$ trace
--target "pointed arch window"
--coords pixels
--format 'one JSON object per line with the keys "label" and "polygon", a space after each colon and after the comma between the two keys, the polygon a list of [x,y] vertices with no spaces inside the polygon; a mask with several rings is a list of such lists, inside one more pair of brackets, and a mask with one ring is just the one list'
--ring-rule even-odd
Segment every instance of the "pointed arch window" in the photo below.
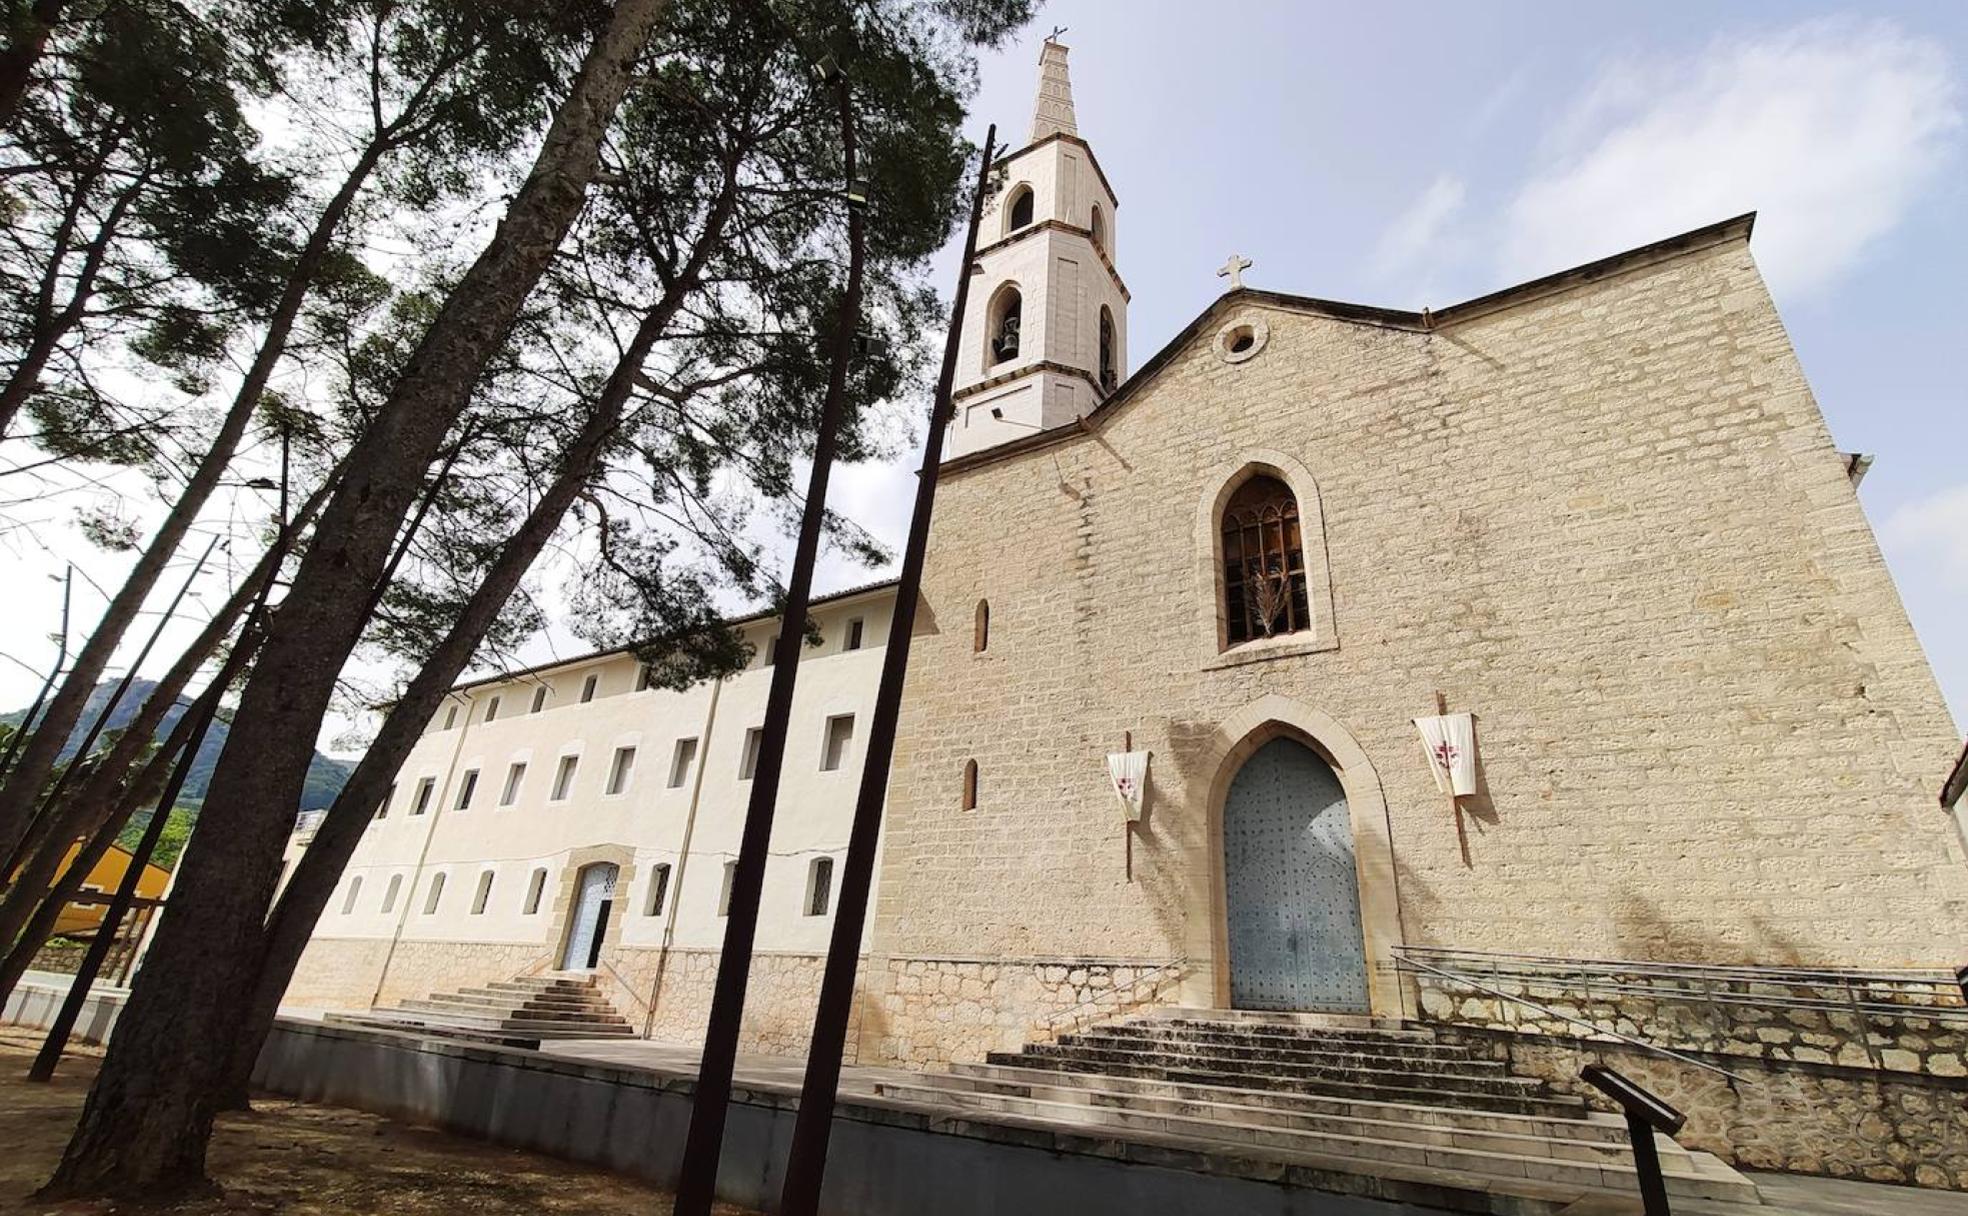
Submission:
{"label": "pointed arch window", "polygon": [[1014,284],[1005,284],[995,295],[987,312],[987,348],[985,354],[986,367],[1017,358],[1020,351],[1022,319],[1022,295]]}
{"label": "pointed arch window", "polygon": [[1234,493],[1223,512],[1221,527],[1225,638],[1229,646],[1311,628],[1299,507],[1291,489],[1278,478],[1260,474],[1251,478]]}
{"label": "pointed arch window", "polygon": [[1114,323],[1111,311],[1105,304],[1100,309],[1098,329],[1099,353],[1099,382],[1104,391],[1111,392],[1119,383]]}
{"label": "pointed arch window", "polygon": [[1028,185],[1021,185],[1015,188],[1008,202],[1006,226],[1006,235],[1033,224],[1035,209],[1035,198],[1032,188]]}

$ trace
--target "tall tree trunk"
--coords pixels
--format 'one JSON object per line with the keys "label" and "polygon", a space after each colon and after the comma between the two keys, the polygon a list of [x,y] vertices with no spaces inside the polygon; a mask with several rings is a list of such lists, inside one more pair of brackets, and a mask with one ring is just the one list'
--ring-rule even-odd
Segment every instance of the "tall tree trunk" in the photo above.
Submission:
{"label": "tall tree trunk", "polygon": [[647,359],[701,281],[702,272],[736,209],[738,155],[727,161],[724,182],[686,264],[640,324],[599,395],[589,419],[562,457],[556,477],[512,536],[447,633],[426,658],[320,824],[270,916],[248,1018],[237,1039],[219,1097],[222,1109],[245,1109],[252,1070],[277,1013],[279,1004],[316,924],[363,835],[377,804],[428,723],[523,577],[554,534],[569,507],[597,473]]}
{"label": "tall tree trunk", "polygon": [[664,0],[618,0],[555,117],[535,164],[494,235],[439,312],[376,420],[359,442],[262,649],[179,871],[171,913],[163,918],[72,1138],[43,1197],[114,1195],[160,1200],[201,1189],[217,1094],[244,1016],[241,990],[250,990],[281,853],[316,735],[341,668],[370,612],[371,594],[427,467],[575,218],[597,169],[601,139],[628,86],[633,65],[664,9]]}
{"label": "tall tree trunk", "polygon": [[[4,786],[0,786],[0,857],[12,854],[28,831],[34,802],[100,676],[190,527],[219,485],[260,402],[273,371],[284,356],[294,324],[351,206],[388,147],[381,133],[365,149],[321,215],[290,271],[253,361],[242,380],[225,419],[184,490],[99,621]],[[18,372],[4,392],[34,379]],[[0,433],[4,433],[5,403],[0,400]]]}
{"label": "tall tree trunk", "polygon": [[25,10],[17,12],[9,30],[7,46],[0,53],[0,129],[9,124],[23,96],[34,68],[44,53],[47,42],[69,0],[36,0]]}

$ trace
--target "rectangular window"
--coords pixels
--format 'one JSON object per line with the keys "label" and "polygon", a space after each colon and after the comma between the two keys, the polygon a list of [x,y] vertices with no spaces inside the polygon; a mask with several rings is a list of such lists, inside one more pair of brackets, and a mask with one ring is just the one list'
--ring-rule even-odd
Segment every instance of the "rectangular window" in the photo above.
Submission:
{"label": "rectangular window", "polygon": [[612,795],[621,794],[628,788],[633,772],[637,749],[631,745],[616,748],[612,758],[606,793]]}
{"label": "rectangular window", "polygon": [[447,708],[443,730],[449,730],[455,726],[457,715],[457,706],[453,705]]}
{"label": "rectangular window", "polygon": [[696,756],[698,740],[694,738],[679,739],[676,743],[668,783],[669,788],[680,788],[686,783],[691,766]]}
{"label": "rectangular window", "polygon": [[769,668],[776,663],[776,650],[779,638],[776,635],[766,641],[763,651],[764,656],[762,665]]}
{"label": "rectangular window", "polygon": [[524,906],[524,914],[530,916],[538,913],[548,872],[544,868],[534,869],[529,885]]}
{"label": "rectangular window", "polygon": [[762,741],[763,731],[762,727],[754,727],[747,730],[744,741],[739,774],[739,780],[751,780],[755,773]]}
{"label": "rectangular window", "polygon": [[558,802],[566,800],[570,795],[578,765],[578,755],[565,755],[559,758],[550,795],[550,801]]}
{"label": "rectangular window", "polygon": [[549,690],[544,684],[535,689],[529,713],[538,714],[544,709]]}
{"label": "rectangular window", "polygon": [[864,623],[862,618],[853,618],[848,623],[843,648],[847,651],[854,651],[862,648],[864,635]]}
{"label": "rectangular window", "polygon": [[488,870],[482,872],[476,890],[471,911],[471,915],[483,915],[488,901],[494,878],[494,871]]}
{"label": "rectangular window", "polygon": [[435,783],[434,778],[426,778],[420,780],[417,787],[413,807],[411,812],[412,816],[421,816],[427,813],[433,795]]}
{"label": "rectangular window", "polygon": [[488,701],[483,721],[490,722],[495,721],[501,702],[501,697],[495,696]]}
{"label": "rectangular window", "polygon": [[726,862],[723,867],[721,892],[719,897],[717,916],[722,917],[728,916],[735,877],[736,862]]}
{"label": "rectangular window", "polygon": [[662,914],[672,868],[667,862],[653,866],[645,911],[645,915],[653,917]]}
{"label": "rectangular window", "polygon": [[830,901],[834,862],[831,857],[821,857],[813,860],[809,867],[809,875],[805,914],[809,916],[823,916],[827,914]]}
{"label": "rectangular window", "polygon": [[525,762],[517,762],[510,766],[501,799],[500,806],[511,806],[516,802],[523,782],[527,767]]}
{"label": "rectangular window", "polygon": [[821,768],[824,772],[839,770],[845,762],[853,736],[854,715],[837,715],[827,719],[826,723]]}
{"label": "rectangular window", "polygon": [[373,819],[380,820],[386,818],[393,798],[396,785],[392,783],[384,798],[378,806]]}
{"label": "rectangular window", "polygon": [[638,691],[644,691],[650,689],[653,685],[653,680],[650,665],[646,663],[639,665],[636,687]]}
{"label": "rectangular window", "polygon": [[593,701],[596,691],[598,679],[598,674],[589,674],[584,681],[580,697],[581,704]]}
{"label": "rectangular window", "polygon": [[454,809],[458,811],[468,810],[474,797],[480,770],[472,769],[466,771],[463,776]]}

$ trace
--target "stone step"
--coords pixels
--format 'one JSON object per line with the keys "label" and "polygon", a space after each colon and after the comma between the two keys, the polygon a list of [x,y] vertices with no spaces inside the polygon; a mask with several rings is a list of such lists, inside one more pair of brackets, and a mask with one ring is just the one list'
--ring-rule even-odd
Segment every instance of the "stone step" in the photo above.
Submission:
{"label": "stone step", "polygon": [[512,1020],[569,1025],[583,1025],[626,1024],[613,1010],[584,1009],[576,1011],[538,1010],[523,1006],[513,1006],[485,1003],[465,1003],[446,1001],[440,998],[404,1000],[395,1008],[424,1014]]}
{"label": "stone step", "polygon": [[1357,1014],[1267,1011],[1176,1006],[1159,1006],[1134,1015],[1137,1021],[1196,1021],[1208,1023],[1332,1030],[1358,1030],[1397,1034],[1418,1039],[1433,1038],[1433,1030],[1407,1023],[1400,1019]]}
{"label": "stone step", "polygon": [[1243,1042],[1191,1037],[1124,1034],[1104,1029],[1062,1036],[1057,1043],[1092,1048],[1165,1052],[1243,1060],[1316,1063],[1335,1062],[1396,1069],[1432,1071],[1451,1069],[1481,1072],[1505,1069],[1505,1062],[1458,1051],[1421,1051],[1401,1046],[1309,1040],[1251,1045]]}
{"label": "stone step", "polygon": [[576,980],[560,978],[522,977],[517,979],[496,981],[490,981],[484,986],[499,991],[524,992],[534,993],[551,992],[574,994],[594,991],[592,979]]}
{"label": "stone step", "polygon": [[1625,1143],[1625,1121],[1616,1115],[1595,1111],[1576,1099],[1559,1111],[1522,1113],[1390,1098],[1120,1076],[1113,1074],[1068,1073],[1052,1069],[978,1063],[957,1063],[946,1073],[932,1074],[939,1082],[967,1087],[1034,1086],[1109,1094],[1126,1101],[1228,1102],[1235,1105],[1311,1114],[1338,1114],[1362,1118],[1525,1134],[1544,1134],[1550,1129],[1561,1129],[1565,1138]]}
{"label": "stone step", "polygon": [[[1308,1093],[1437,1106],[1450,1096],[1430,1079],[1398,1073],[1404,1083],[1390,1083],[1381,1078],[1284,1076],[1262,1073],[1228,1073],[1218,1070],[1193,1070],[1152,1063],[1109,1063],[1096,1067],[1065,1059],[994,1052],[986,1059],[993,1065],[1045,1069],[1064,1074],[1094,1075],[1234,1088],[1258,1088],[1293,1093]],[[1542,1090],[1521,1088],[1512,1092],[1458,1091],[1452,1095],[1455,1106],[1523,1114],[1564,1117],[1584,1110],[1583,1099]]]}
{"label": "stone step", "polygon": [[614,1013],[613,1006],[600,999],[570,1000],[534,998],[517,999],[511,994],[496,994],[488,995],[466,991],[449,993],[435,993],[423,999],[451,1005],[522,1009],[585,1015],[593,1014],[606,1015]]}
{"label": "stone step", "polygon": [[539,1037],[447,1025],[402,1017],[394,1017],[378,1011],[358,1013],[331,1011],[322,1015],[326,1023],[358,1026],[364,1028],[437,1034],[446,1038],[509,1047],[537,1049],[542,1041]]}
{"label": "stone step", "polygon": [[1318,1061],[1234,1058],[1223,1054],[1132,1048],[1086,1047],[1073,1044],[1031,1044],[1020,1053],[993,1053],[987,1058],[994,1063],[1012,1063],[1022,1060],[1057,1060],[1080,1071],[1103,1072],[1113,1067],[1154,1067],[1235,1077],[1262,1077],[1284,1083],[1323,1081],[1432,1089],[1440,1093],[1509,1096],[1536,1095],[1549,1088],[1541,1079],[1515,1076],[1499,1070],[1483,1071],[1455,1066],[1445,1071],[1406,1061],[1397,1065],[1356,1063],[1334,1058]]}
{"label": "stone step", "polygon": [[434,1002],[405,1002],[393,1008],[372,1010],[371,1015],[430,1024],[442,1024],[470,1030],[497,1031],[562,1038],[599,1038],[632,1035],[634,1030],[619,1017],[611,1022],[598,1019],[542,1019],[514,1015],[504,1011],[473,1012],[462,1008],[439,1005]]}
{"label": "stone step", "polygon": [[[1448,1132],[1447,1143],[1427,1143],[1379,1133],[1387,1130],[1356,1123],[1349,1127],[1284,1127],[1225,1118],[1221,1109],[1212,1117],[1145,1112],[1125,1106],[1095,1106],[994,1094],[941,1091],[926,1085],[880,1083],[878,1092],[901,1099],[935,1104],[953,1102],[968,1108],[1026,1117],[1048,1123],[1178,1137],[1235,1156],[1266,1159],[1279,1152],[1368,1160],[1382,1170],[1390,1163],[1466,1173],[1492,1180],[1495,1188],[1507,1193],[1513,1182],[1557,1183],[1599,1191],[1638,1193],[1630,1156],[1623,1160],[1613,1146],[1490,1137],[1478,1140]],[[1671,1196],[1757,1202],[1755,1187],[1745,1179],[1728,1177],[1700,1168],[1686,1151],[1662,1154],[1663,1173]]]}
{"label": "stone step", "polygon": [[1173,1020],[1131,1021],[1097,1026],[1078,1032],[1118,1035],[1148,1040],[1177,1040],[1260,1047],[1326,1046],[1419,1055],[1435,1055],[1467,1058],[1474,1054],[1467,1044],[1374,1031],[1294,1030],[1287,1028]]}

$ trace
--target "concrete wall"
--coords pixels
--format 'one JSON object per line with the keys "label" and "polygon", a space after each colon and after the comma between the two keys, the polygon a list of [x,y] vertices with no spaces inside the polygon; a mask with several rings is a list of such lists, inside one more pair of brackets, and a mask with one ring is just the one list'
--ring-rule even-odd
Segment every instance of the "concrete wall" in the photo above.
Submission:
{"label": "concrete wall", "polygon": [[[1221,1000],[1227,974],[1220,945],[1220,794],[1243,742],[1283,721],[1330,757],[1357,747],[1341,778],[1385,803],[1378,827],[1353,804],[1364,905],[1396,908],[1375,959],[1397,940],[1563,955],[1865,966],[1936,966],[1956,962],[1968,887],[1959,840],[1931,798],[1959,740],[1739,226],[1423,330],[1232,295],[1165,367],[1088,434],[944,475],[923,596],[934,631],[917,642],[898,746],[873,955],[890,961],[947,958],[956,942],[980,969],[1063,957],[1191,964],[1190,1002]],[[1303,467],[1324,513],[1308,542],[1329,564],[1333,610],[1315,645],[1217,655],[1207,506],[1242,466]],[[1453,812],[1422,762],[1411,717],[1432,711],[1436,693],[1478,717],[1480,793]],[[951,1027],[942,991],[880,994],[863,1035],[964,1059],[978,1050],[975,1032]],[[1128,853],[1102,758],[1127,735],[1154,754],[1146,815]],[[1261,321],[1268,336],[1254,356],[1232,363],[1212,343],[1220,323]],[[965,761],[980,764],[981,804],[967,812],[958,796]],[[990,599],[990,649],[972,653],[973,609]]]}

